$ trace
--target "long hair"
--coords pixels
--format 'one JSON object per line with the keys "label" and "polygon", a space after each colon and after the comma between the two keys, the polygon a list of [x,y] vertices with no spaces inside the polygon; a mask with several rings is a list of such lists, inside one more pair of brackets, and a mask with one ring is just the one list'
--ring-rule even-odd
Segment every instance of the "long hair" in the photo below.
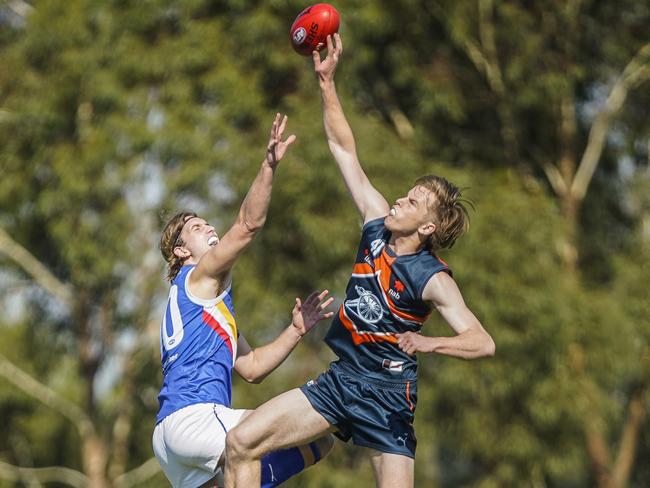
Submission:
{"label": "long hair", "polygon": [[472,203],[462,197],[461,190],[443,177],[432,175],[428,175],[418,178],[414,186],[421,186],[431,191],[435,197],[432,201],[428,202],[428,206],[434,217],[436,229],[426,242],[426,246],[431,253],[444,248],[451,248],[459,237],[466,232],[469,226],[469,217],[467,206],[473,207]]}
{"label": "long hair", "polygon": [[177,257],[173,252],[176,247],[184,245],[184,242],[181,237],[181,233],[184,225],[190,218],[197,217],[196,212],[186,211],[182,211],[177,213],[168,220],[162,232],[160,242],[160,249],[163,257],[167,263],[168,269],[167,279],[171,281],[175,278],[183,265],[184,259]]}

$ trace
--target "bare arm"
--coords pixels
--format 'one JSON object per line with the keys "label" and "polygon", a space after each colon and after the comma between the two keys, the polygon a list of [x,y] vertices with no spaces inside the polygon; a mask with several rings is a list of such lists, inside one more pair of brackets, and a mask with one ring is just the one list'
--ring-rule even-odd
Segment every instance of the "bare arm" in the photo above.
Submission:
{"label": "bare arm", "polygon": [[264,226],[270,201],[275,171],[279,162],[283,157],[289,145],[297,139],[293,134],[283,141],[282,136],[287,124],[286,114],[282,119],[278,112],[273,123],[266,156],[262,162],[261,167],[242,204],[238,215],[233,225],[222,238],[219,243],[202,256],[190,277],[192,287],[199,296],[216,296],[227,284],[223,278],[228,274],[238,256],[250,244],[256,233]]}
{"label": "bare arm", "polygon": [[324,309],[332,302],[332,298],[326,299],[328,291],[326,290],[321,293],[313,292],[302,304],[299,298],[296,298],[296,304],[292,312],[292,323],[273,341],[263,346],[252,349],[244,337],[240,335],[238,342],[238,351],[234,366],[238,374],[247,381],[253,383],[259,383],[269,374],[282,363],[304,335],[311,330],[316,323],[332,316],[334,312],[325,312]]}
{"label": "bare arm", "polygon": [[399,348],[411,356],[417,352],[436,353],[466,359],[473,359],[495,355],[495,344],[492,338],[483,327],[479,321],[466,305],[460,292],[454,280],[447,273],[441,272],[435,274],[428,282],[423,293],[423,298],[433,304],[456,334],[452,337],[429,337],[410,332],[397,335]]}
{"label": "bare arm", "polygon": [[346,119],[336,91],[334,80],[334,75],[342,50],[342,42],[339,35],[335,33],[336,48],[330,35],[327,39],[327,46],[328,50],[326,58],[321,61],[320,52],[314,51],[313,55],[314,64],[319,82],[323,105],[323,119],[329,147],[342,174],[347,187],[365,223],[388,214],[389,206],[386,200],[374,187],[363,170],[357,156],[355,140],[351,129]]}

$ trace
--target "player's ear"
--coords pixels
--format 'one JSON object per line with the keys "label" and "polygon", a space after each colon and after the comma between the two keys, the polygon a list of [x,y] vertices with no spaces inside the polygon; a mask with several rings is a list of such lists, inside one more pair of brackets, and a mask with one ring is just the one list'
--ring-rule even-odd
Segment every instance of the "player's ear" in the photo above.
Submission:
{"label": "player's ear", "polygon": [[418,229],[418,231],[421,235],[428,236],[432,235],[435,231],[436,230],[436,226],[434,222],[430,221],[428,221],[421,225]]}
{"label": "player's ear", "polygon": [[190,251],[189,251],[185,248],[180,246],[176,246],[173,250],[174,255],[178,258],[183,259],[187,259],[190,255]]}

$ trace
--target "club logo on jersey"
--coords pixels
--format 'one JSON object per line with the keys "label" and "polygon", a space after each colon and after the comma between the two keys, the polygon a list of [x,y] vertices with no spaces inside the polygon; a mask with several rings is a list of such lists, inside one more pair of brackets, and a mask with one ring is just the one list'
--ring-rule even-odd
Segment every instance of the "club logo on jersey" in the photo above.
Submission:
{"label": "club logo on jersey", "polygon": [[385,244],[385,242],[381,239],[377,239],[372,241],[371,246],[371,252],[373,256],[373,257],[377,257],[381,252]]}
{"label": "club logo on jersey", "polygon": [[347,300],[345,303],[346,308],[354,313],[364,321],[369,324],[375,324],[384,316],[384,310],[378,298],[370,291],[360,286],[354,286],[359,297],[352,300]]}

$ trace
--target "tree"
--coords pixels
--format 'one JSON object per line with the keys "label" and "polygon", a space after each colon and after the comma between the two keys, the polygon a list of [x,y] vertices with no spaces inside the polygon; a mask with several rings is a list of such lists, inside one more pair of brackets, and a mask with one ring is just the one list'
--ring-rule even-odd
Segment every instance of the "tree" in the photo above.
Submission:
{"label": "tree", "polygon": [[[324,142],[318,95],[310,60],[295,55],[288,44],[289,23],[303,5],[297,2],[74,0],[66,3],[44,0],[35,3],[11,2],[0,8],[0,93],[0,286],[7,314],[0,324],[7,339],[0,348],[0,411],[12,429],[0,439],[0,477],[35,486],[49,479],[75,486],[154,486],[164,482],[149,449],[160,379],[157,328],[166,293],[156,243],[163,212],[191,206],[222,229],[228,225],[261,160],[268,123],[276,111],[288,112],[298,142],[280,169],[266,228],[235,269],[235,302],[239,325],[252,343],[263,342],[287,323],[292,298],[325,286],[342,299],[360,224]],[[420,441],[416,476],[426,486],[531,484],[537,486],[645,486],[648,474],[634,458],[649,452],[643,424],[648,403],[646,274],[647,168],[647,7],[635,1],[621,4],[400,1],[339,3],[346,53],[336,81],[357,140],[360,156],[372,180],[389,200],[398,197],[419,175],[436,171],[459,183],[477,203],[470,232],[447,257],[463,292],[497,342],[497,358],[476,364],[430,357],[422,358],[417,425]],[[235,405],[250,408],[322,371],[332,356],[319,340],[327,328],[322,326],[262,386],[236,384]],[[320,466],[305,473],[287,486],[358,486],[372,479],[361,450],[341,446]],[[443,333],[442,325],[433,320],[424,333]],[[49,398],[49,408],[34,400]]]}

